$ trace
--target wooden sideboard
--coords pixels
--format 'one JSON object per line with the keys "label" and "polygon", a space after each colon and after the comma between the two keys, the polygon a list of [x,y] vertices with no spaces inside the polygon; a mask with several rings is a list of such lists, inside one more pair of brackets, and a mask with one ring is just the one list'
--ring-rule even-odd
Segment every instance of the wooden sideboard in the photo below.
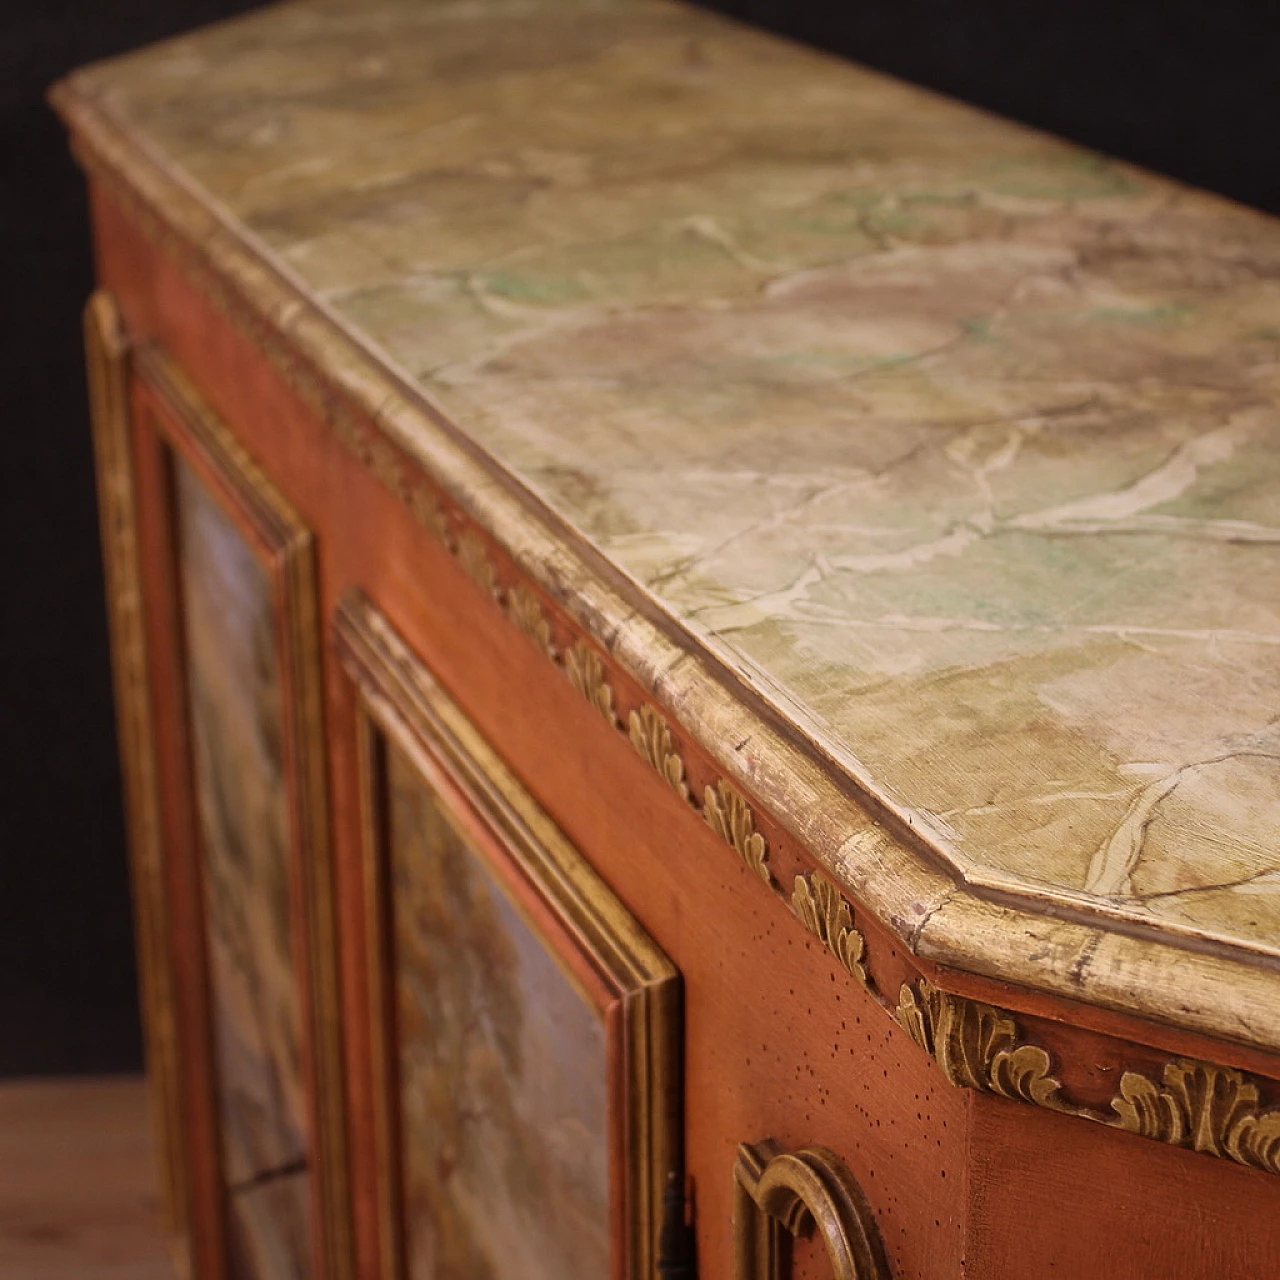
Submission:
{"label": "wooden sideboard", "polygon": [[1274,704],[1280,669],[1280,227],[1260,215],[695,10],[653,1],[298,0],[75,74],[52,94],[90,181],[99,281],[85,319],[148,1046],[175,1259],[192,1280],[774,1280],[835,1275],[842,1280],[1267,1280],[1280,1270],[1280,742]]}

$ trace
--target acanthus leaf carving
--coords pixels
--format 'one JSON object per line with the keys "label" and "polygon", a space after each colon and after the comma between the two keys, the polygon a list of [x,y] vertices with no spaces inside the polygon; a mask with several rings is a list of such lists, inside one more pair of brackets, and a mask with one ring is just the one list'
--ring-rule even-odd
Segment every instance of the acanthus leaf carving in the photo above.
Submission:
{"label": "acanthus leaf carving", "polygon": [[536,595],[525,585],[519,584],[507,593],[506,606],[508,615],[516,625],[538,648],[543,654],[554,662],[557,656],[550,623]]}
{"label": "acanthus leaf carving", "polygon": [[820,873],[796,876],[792,902],[798,916],[807,929],[825,945],[856,980],[865,986],[870,985],[865,965],[865,939],[853,925],[851,908],[835,884]]}
{"label": "acanthus leaf carving", "polygon": [[1280,1174],[1280,1109],[1262,1110],[1258,1085],[1239,1071],[1189,1059],[1178,1059],[1165,1064],[1160,1085],[1138,1072],[1126,1072],[1111,1106],[1117,1117],[1111,1124],[1127,1132]]}
{"label": "acanthus leaf carving", "polygon": [[409,487],[405,498],[406,504],[416,520],[447,548],[451,549],[452,540],[447,517],[441,504],[430,491],[421,485]]}
{"label": "acanthus leaf carving", "polygon": [[609,682],[604,662],[596,651],[580,640],[564,654],[564,671],[571,683],[606,720],[613,728],[619,725],[613,689]]}
{"label": "acanthus leaf carving", "polygon": [[669,726],[659,713],[651,706],[647,704],[629,715],[629,737],[634,747],[651,765],[681,799],[688,801],[690,797],[683,761],[675,748]]}
{"label": "acanthus leaf carving", "polygon": [[707,786],[704,791],[703,817],[710,827],[739,854],[745,864],[768,885],[773,886],[773,877],[768,865],[768,847],[764,836],[756,830],[752,810],[743,796],[729,783],[722,778],[715,787]]}
{"label": "acanthus leaf carving", "polygon": [[487,596],[495,600],[499,598],[500,588],[496,571],[484,541],[475,533],[469,530],[459,537],[457,544],[457,557],[465,571]]}
{"label": "acanthus leaf carving", "polygon": [[914,986],[904,985],[901,989],[897,1019],[914,1041],[933,1056],[946,1079],[953,1085],[987,1091],[1057,1111],[1073,1110],[1060,1096],[1061,1084],[1054,1076],[1052,1062],[1046,1050],[1022,1041],[1015,1019],[1009,1013],[986,1004],[939,990],[922,978]]}

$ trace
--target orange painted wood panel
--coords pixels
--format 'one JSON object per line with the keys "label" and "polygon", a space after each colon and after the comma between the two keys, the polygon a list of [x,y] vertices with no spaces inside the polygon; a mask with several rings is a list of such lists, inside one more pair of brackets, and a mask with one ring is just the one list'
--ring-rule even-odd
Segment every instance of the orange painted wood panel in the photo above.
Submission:
{"label": "orange painted wood panel", "polygon": [[1266,1173],[986,1095],[973,1095],[968,1199],[969,1227],[965,1266],[969,1277],[1027,1280],[1074,1280],[1102,1276],[1109,1280],[1273,1280],[1280,1269],[1280,1179]]}

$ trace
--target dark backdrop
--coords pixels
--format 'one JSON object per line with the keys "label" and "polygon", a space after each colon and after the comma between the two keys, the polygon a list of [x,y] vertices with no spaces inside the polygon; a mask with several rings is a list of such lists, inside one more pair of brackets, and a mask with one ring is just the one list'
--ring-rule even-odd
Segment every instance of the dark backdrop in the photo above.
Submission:
{"label": "dark backdrop", "polygon": [[[0,796],[0,1075],[135,1069],[140,1056],[127,886],[79,336],[79,309],[92,284],[82,185],[42,94],[49,83],[75,66],[254,6],[242,0],[52,0],[19,6],[12,0],[0,24],[0,241],[4,276],[0,352],[3,546],[8,556],[0,640]],[[1252,3],[1123,0],[851,0],[838,10],[807,0],[708,0],[714,7],[1258,206],[1280,213],[1280,167],[1274,159],[1280,119],[1280,22],[1254,17]]]}

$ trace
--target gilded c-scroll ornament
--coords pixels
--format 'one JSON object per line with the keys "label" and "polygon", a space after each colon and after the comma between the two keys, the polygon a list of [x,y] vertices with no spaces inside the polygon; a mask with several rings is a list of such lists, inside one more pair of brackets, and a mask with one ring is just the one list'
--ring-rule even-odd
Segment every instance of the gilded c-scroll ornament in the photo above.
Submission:
{"label": "gilded c-scroll ornament", "polygon": [[853,926],[850,906],[834,883],[819,873],[796,876],[792,902],[798,916],[807,929],[827,947],[855,979],[865,986],[869,985],[869,978],[863,962],[865,954],[865,939]]}
{"label": "gilded c-scroll ornament", "polygon": [[780,1280],[784,1255],[782,1233],[808,1238],[816,1233],[825,1245],[835,1280],[890,1280],[891,1274],[873,1211],[863,1191],[839,1157],[826,1148],[815,1146],[785,1153],[774,1140],[740,1145],[734,1169],[734,1280]]}
{"label": "gilded c-scroll ornament", "polygon": [[592,647],[580,641],[571,647],[564,655],[564,671],[571,683],[614,728],[619,725],[613,689],[608,680],[604,662]]}
{"label": "gilded c-scroll ornament", "polygon": [[637,711],[631,711],[629,719],[629,737],[634,747],[650,764],[676,793],[686,801],[690,799],[683,761],[675,748],[669,726],[659,713],[651,706],[646,704]]}
{"label": "gilded c-scroll ornament", "polygon": [[1257,1084],[1238,1071],[1188,1059],[1179,1059],[1165,1064],[1162,1087],[1138,1072],[1126,1072],[1111,1106],[1118,1116],[1114,1126],[1132,1133],[1271,1172],[1280,1174],[1280,1109],[1262,1110]]}
{"label": "gilded c-scroll ornament", "polygon": [[550,623],[535,594],[521,583],[507,593],[506,606],[508,615],[524,634],[529,637],[543,654],[554,662],[556,655]]}
{"label": "gilded c-scroll ornament", "polygon": [[460,535],[457,546],[458,559],[464,569],[476,584],[492,599],[498,599],[500,591],[496,570],[483,540],[471,530]]}
{"label": "gilded c-scroll ornament", "polygon": [[935,1058],[946,1079],[953,1085],[987,1091],[1057,1111],[1073,1111],[1058,1095],[1062,1085],[1052,1074],[1052,1060],[1043,1048],[1020,1042],[1018,1026],[1010,1014],[992,1006],[939,990],[922,978],[914,986],[902,985],[897,1019],[917,1043]]}
{"label": "gilded c-scroll ornament", "polygon": [[768,885],[772,887],[773,879],[768,863],[768,849],[766,839],[755,828],[752,810],[741,794],[729,783],[722,778],[715,787],[707,786],[704,792],[703,817],[710,827],[737,852],[747,866]]}

